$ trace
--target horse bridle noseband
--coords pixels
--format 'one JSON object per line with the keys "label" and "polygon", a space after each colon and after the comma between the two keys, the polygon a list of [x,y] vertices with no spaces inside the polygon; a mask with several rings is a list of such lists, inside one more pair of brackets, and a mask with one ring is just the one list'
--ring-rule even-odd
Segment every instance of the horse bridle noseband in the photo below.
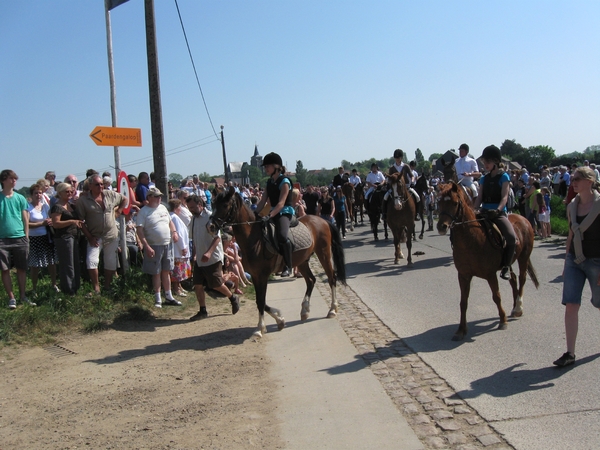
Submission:
{"label": "horse bridle noseband", "polygon": [[481,219],[477,219],[458,222],[459,216],[462,217],[462,213],[464,208],[463,203],[461,199],[459,199],[456,214],[456,216],[449,213],[445,211],[440,211],[440,216],[446,216],[450,217],[452,221],[447,227],[451,229],[458,225],[466,224],[483,220]]}

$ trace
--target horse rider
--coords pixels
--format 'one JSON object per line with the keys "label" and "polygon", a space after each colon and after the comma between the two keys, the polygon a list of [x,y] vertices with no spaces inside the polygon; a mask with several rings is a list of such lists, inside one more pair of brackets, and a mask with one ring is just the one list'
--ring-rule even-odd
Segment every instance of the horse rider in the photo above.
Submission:
{"label": "horse rider", "polygon": [[497,226],[502,234],[506,242],[502,257],[501,270],[500,277],[506,280],[510,279],[509,271],[514,256],[516,245],[516,237],[514,229],[508,218],[506,205],[510,187],[510,176],[500,168],[501,158],[501,150],[492,144],[484,149],[481,157],[483,162],[484,168],[487,173],[481,179],[479,193],[473,204],[474,208],[481,206],[483,214]]}
{"label": "horse rider", "polygon": [[356,168],[352,169],[352,174],[348,180],[353,186],[355,189],[356,187],[356,186],[362,182],[362,181],[358,173]]}
{"label": "horse rider", "polygon": [[[404,182],[407,188],[412,195],[415,201],[415,204],[420,201],[420,196],[413,187],[416,181],[416,177],[419,175],[409,166],[410,174],[405,174],[404,178]],[[403,169],[406,165],[403,161],[404,152],[400,149],[396,149],[393,155],[394,159],[394,163],[388,170],[388,174],[401,173]],[[384,203],[388,200],[390,195],[392,195],[392,191],[390,188],[384,197]],[[387,209],[384,204],[384,211]],[[416,162],[414,165],[416,166]]]}
{"label": "horse rider", "polygon": [[262,218],[265,221],[272,220],[275,225],[277,238],[280,250],[284,258],[285,266],[280,277],[289,277],[292,273],[292,244],[288,238],[289,227],[292,217],[295,213],[292,203],[292,184],[289,178],[285,176],[285,168],[282,163],[282,158],[276,153],[272,152],[265,155],[262,165],[269,178],[268,177],[267,185],[257,206],[257,211],[262,211],[263,206],[268,202],[271,208],[270,213]]}
{"label": "horse rider", "polygon": [[478,193],[477,187],[473,178],[481,176],[476,160],[468,156],[469,151],[469,147],[465,142],[459,146],[459,153],[460,157],[455,160],[455,167],[459,184],[472,191],[472,197],[477,197]]}
{"label": "horse rider", "polygon": [[380,185],[385,182],[385,177],[381,171],[380,172],[377,163],[372,163],[371,167],[371,171],[369,173],[366,177],[365,183],[368,189],[365,193],[365,203],[368,203],[370,197],[372,193],[378,185]]}
{"label": "horse rider", "polygon": [[335,175],[333,179],[333,183],[332,183],[334,187],[340,186],[344,186],[343,185],[350,180],[347,173],[344,173],[344,168],[340,166],[338,169],[338,174]]}

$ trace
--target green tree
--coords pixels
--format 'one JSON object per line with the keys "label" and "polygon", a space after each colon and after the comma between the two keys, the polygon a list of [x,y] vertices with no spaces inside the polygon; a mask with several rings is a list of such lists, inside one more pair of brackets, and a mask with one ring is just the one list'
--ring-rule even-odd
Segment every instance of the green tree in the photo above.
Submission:
{"label": "green tree", "polygon": [[523,164],[531,171],[537,172],[540,167],[545,164],[550,165],[555,158],[556,157],[554,149],[552,147],[545,145],[530,146],[525,153],[521,156]]}
{"label": "green tree", "polygon": [[418,147],[415,152],[415,160],[417,164],[424,162],[425,160],[424,156],[422,152]]}
{"label": "green tree", "polygon": [[527,151],[520,143],[516,143],[515,139],[511,140],[506,139],[501,145],[500,148],[502,155],[512,161],[520,162],[522,165],[523,157]]}
{"label": "green tree", "polygon": [[304,188],[307,184],[308,170],[304,168],[303,164],[301,160],[297,160],[299,161],[296,161],[296,179],[299,184]]}
{"label": "green tree", "polygon": [[183,181],[183,177],[181,174],[175,173],[170,173],[168,176],[168,181],[170,181],[173,185],[175,187],[179,187],[181,184],[182,179]]}
{"label": "green tree", "polygon": [[216,176],[213,176],[206,172],[203,172],[197,175],[200,181],[206,182],[210,182]]}

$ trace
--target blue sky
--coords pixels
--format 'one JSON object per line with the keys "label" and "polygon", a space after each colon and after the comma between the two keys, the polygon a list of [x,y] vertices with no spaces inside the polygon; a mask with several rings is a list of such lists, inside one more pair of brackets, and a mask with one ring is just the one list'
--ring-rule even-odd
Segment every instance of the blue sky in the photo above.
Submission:
{"label": "blue sky", "polygon": [[[412,158],[417,147],[427,156],[467,143],[476,157],[485,146],[513,139],[525,146],[550,145],[561,155],[600,143],[600,39],[597,30],[600,1],[493,1],[225,0],[221,1],[177,0],[214,128],[218,132],[223,124],[228,161],[249,161],[256,143],[261,154],[277,151],[292,172],[300,159],[306,169],[334,168],[343,160],[354,161],[389,156],[400,147]],[[55,170],[60,178],[71,172],[81,177],[88,168],[103,170],[114,165],[113,147],[97,147],[88,136],[95,126],[111,124],[104,0],[23,0],[0,2],[0,143],[2,167],[16,170],[22,186],[34,181],[48,170]],[[186,48],[174,0],[155,0],[163,121],[168,173],[223,173],[221,146],[207,117]],[[153,170],[143,0],[131,0],[111,11],[119,126],[142,129],[143,147],[121,147],[121,164],[128,173]]]}

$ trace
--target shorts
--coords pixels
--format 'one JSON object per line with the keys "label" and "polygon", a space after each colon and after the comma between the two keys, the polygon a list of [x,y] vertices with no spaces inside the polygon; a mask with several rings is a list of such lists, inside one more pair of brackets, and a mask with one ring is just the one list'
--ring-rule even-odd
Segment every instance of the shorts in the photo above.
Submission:
{"label": "shorts", "polygon": [[215,289],[221,286],[225,283],[222,270],[222,263],[220,261],[208,266],[199,266],[194,263],[193,278],[193,285],[202,285],[211,289]]}
{"label": "shorts", "polygon": [[117,238],[111,241],[107,241],[101,238],[96,238],[99,245],[98,247],[92,247],[87,241],[87,249],[86,264],[88,269],[99,269],[100,251],[103,250],[103,261],[105,270],[113,271],[117,271],[118,249],[119,243]]}
{"label": "shorts", "polygon": [[586,258],[580,265],[574,262],[575,256],[571,253],[566,254],[563,278],[563,285],[562,304],[581,304],[581,299],[586,280],[590,285],[592,297],[591,302],[595,307],[600,308],[600,286],[598,286],[598,277],[600,274],[600,258]]}
{"label": "shorts", "polygon": [[538,214],[538,221],[541,223],[550,223],[550,214],[547,210],[546,212]]}
{"label": "shorts", "polygon": [[24,236],[19,238],[4,238],[0,239],[0,270],[11,270],[11,257],[15,268],[21,270],[27,270],[28,266],[29,242],[28,237]]}
{"label": "shorts", "polygon": [[170,272],[174,266],[174,261],[173,244],[171,243],[167,245],[149,245],[156,252],[152,258],[148,256],[147,252],[144,253],[144,259],[142,265],[142,272],[151,275],[157,275],[164,271]]}

